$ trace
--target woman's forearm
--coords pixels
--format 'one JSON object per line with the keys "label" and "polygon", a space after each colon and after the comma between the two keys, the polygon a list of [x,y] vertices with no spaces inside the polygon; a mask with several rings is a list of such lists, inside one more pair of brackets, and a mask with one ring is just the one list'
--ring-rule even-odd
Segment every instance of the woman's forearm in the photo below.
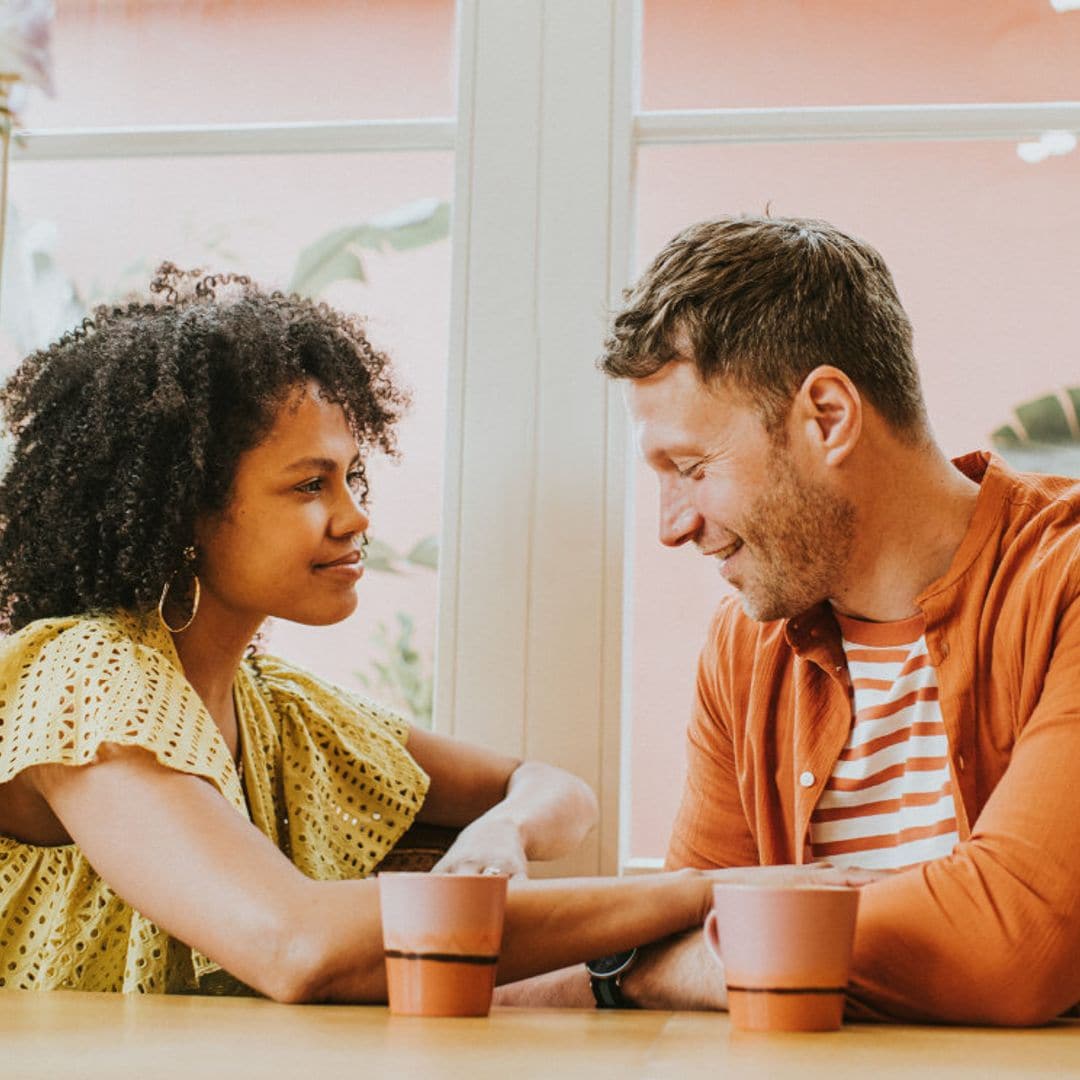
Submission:
{"label": "woman's forearm", "polygon": [[702,924],[711,900],[711,884],[705,875],[692,870],[629,878],[585,878],[511,883],[498,979],[502,984],[650,942]]}
{"label": "woman's forearm", "polygon": [[[511,982],[667,936],[702,924],[712,889],[706,876],[690,870],[638,878],[586,878],[512,883],[508,895],[503,943],[498,968],[498,982]],[[313,883],[313,901],[306,921],[314,938],[302,947],[315,965],[296,1000],[383,1001],[386,993],[380,930],[371,917],[372,882]]]}

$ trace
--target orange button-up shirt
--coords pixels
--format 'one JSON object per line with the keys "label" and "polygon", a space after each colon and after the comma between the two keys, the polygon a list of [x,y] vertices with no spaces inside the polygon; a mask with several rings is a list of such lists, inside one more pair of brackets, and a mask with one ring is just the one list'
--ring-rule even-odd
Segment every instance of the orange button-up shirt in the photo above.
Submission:
{"label": "orange button-up shirt", "polygon": [[[952,854],[863,887],[848,1010],[853,1015],[976,1023],[1024,1024],[1045,1022],[1080,1001],[1080,481],[1015,473],[992,455],[977,452],[954,462],[981,487],[969,527],[947,573],[917,598],[940,688],[940,704],[948,739],[960,841]],[[689,773],[667,856],[669,866],[713,867],[809,862],[809,819],[849,734],[852,719],[845,660],[836,623],[827,603],[789,621],[754,623],[730,597],[718,608],[699,664],[695,707],[689,728]]]}

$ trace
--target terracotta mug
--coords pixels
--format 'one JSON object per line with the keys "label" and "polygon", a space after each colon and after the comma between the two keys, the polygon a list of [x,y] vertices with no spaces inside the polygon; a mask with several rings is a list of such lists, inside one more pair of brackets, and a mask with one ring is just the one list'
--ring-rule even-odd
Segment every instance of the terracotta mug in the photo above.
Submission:
{"label": "terracotta mug", "polygon": [[378,875],[389,1006],[391,1013],[416,1016],[485,1016],[489,1014],[503,929],[507,884],[506,876],[391,872]]}
{"label": "terracotta mug", "polygon": [[845,991],[848,981],[860,890],[845,886],[807,885],[779,887],[721,884],[714,885],[714,905],[705,922],[705,940],[724,968],[732,1026],[743,1030],[810,1031],[836,1030],[841,1026]]}

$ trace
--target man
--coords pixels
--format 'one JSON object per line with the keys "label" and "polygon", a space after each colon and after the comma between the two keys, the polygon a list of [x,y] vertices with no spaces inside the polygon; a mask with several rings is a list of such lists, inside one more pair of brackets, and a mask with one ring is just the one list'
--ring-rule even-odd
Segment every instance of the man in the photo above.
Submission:
{"label": "man", "polygon": [[[720,604],[701,656],[689,736],[689,772],[668,855],[669,866],[727,867],[744,880],[864,880],[848,1015],[968,1023],[1045,1023],[1080,1000],[1080,756],[1080,483],[1014,473],[988,453],[947,461],[930,432],[912,349],[912,331],[888,270],[876,250],[821,221],[748,217],[701,222],[671,241],[637,283],[614,322],[601,368],[623,382],[639,452],[659,476],[661,542],[695,545],[736,591]],[[616,979],[608,976],[624,957],[598,966],[592,980],[600,1004],[723,1008],[723,975],[696,934],[641,950]],[[570,971],[507,994],[507,1000],[587,1002],[588,981]]]}

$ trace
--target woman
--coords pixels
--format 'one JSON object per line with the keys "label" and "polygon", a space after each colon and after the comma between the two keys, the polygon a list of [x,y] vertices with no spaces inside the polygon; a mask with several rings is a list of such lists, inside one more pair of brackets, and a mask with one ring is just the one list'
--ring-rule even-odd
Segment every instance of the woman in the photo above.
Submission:
{"label": "woman", "polygon": [[[584,784],[558,769],[511,759],[423,731],[280,660],[254,655],[250,642],[268,615],[314,625],[334,623],[354,611],[366,530],[364,454],[393,450],[393,428],[405,400],[355,320],[309,301],[260,291],[245,278],[198,278],[165,264],[151,287],[156,301],[102,310],[63,340],[25,360],[0,395],[15,447],[0,489],[0,621],[11,635],[0,648],[0,987],[260,993],[282,1000],[383,1000],[385,991],[376,885],[368,876],[414,820],[464,828],[439,869],[523,874],[527,860],[555,857],[575,847],[595,821],[595,800]],[[708,899],[706,878],[687,872],[642,882],[524,883],[511,889],[500,978],[509,981],[682,930],[699,922]]]}

